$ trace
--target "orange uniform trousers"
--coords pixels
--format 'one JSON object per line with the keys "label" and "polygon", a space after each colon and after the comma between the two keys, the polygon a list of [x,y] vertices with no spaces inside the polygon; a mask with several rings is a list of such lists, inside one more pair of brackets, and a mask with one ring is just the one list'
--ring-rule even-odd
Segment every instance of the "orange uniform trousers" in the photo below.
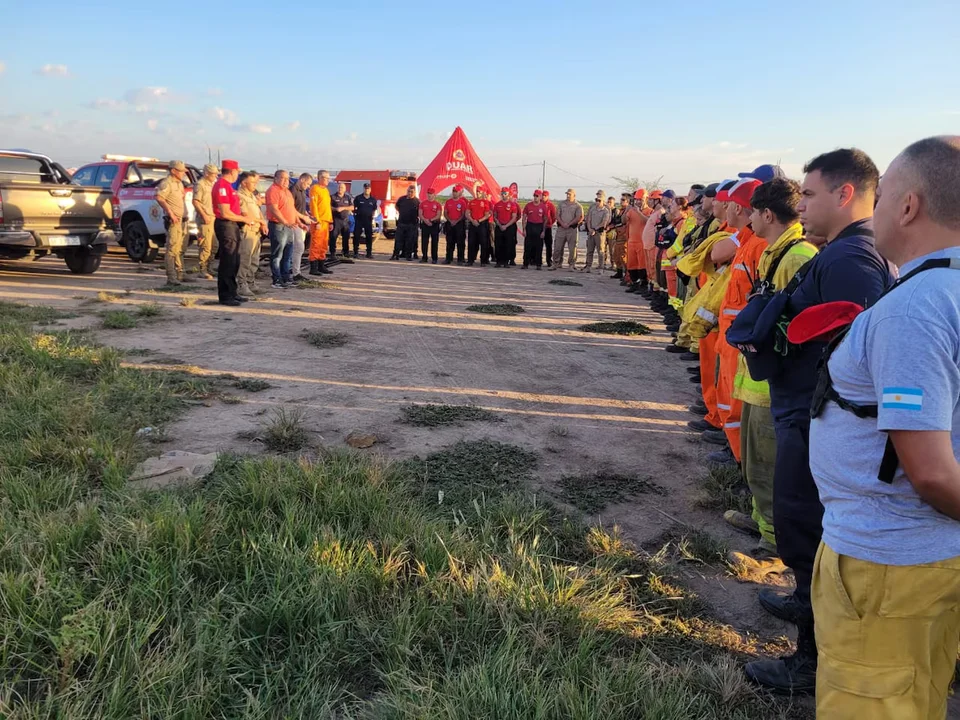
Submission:
{"label": "orange uniform trousers", "polygon": [[712,331],[699,341],[700,367],[700,373],[703,401],[708,410],[704,420],[716,428],[721,428],[722,424],[717,404],[717,345],[720,334],[716,331]]}
{"label": "orange uniform trousers", "polygon": [[719,356],[719,371],[717,379],[717,405],[723,429],[736,459],[740,463],[740,433],[742,406],[742,402],[732,396],[737,367],[739,351],[727,343],[724,337],[719,337],[723,333],[718,333],[717,351]]}
{"label": "orange uniform trousers", "polygon": [[634,271],[643,269],[646,265],[645,264],[644,251],[641,243],[638,241],[634,243],[627,243],[626,248],[626,264],[628,270]]}
{"label": "orange uniform trousers", "polygon": [[319,222],[314,225],[311,230],[311,244],[309,252],[309,261],[312,262],[326,259],[329,248],[330,223]]}
{"label": "orange uniform trousers", "polygon": [[678,298],[678,280],[676,267],[672,266],[664,266],[662,269],[666,280],[668,295],[672,298]]}
{"label": "orange uniform trousers", "polygon": [[650,282],[656,283],[657,275],[657,248],[655,247],[650,249],[644,249],[645,265]]}

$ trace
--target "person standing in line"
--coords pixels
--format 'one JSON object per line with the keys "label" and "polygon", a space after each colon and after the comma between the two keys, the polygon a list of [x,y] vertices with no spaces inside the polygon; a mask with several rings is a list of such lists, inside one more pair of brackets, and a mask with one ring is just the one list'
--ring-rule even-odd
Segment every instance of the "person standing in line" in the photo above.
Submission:
{"label": "person standing in line", "polygon": [[947,136],[922,139],[903,150],[881,178],[873,222],[877,252],[900,267],[900,282],[855,320],[826,363],[833,393],[819,407],[815,399],[810,436],[811,470],[824,505],[823,538],[816,555],[812,586],[819,664],[815,683],[818,718],[946,718],[960,636],[960,327],[960,136]]}
{"label": "person standing in line", "polygon": [[419,211],[422,256],[421,263],[428,263],[428,249],[429,257],[433,265],[438,263],[439,239],[442,209],[440,203],[436,200],[434,188],[427,188],[427,200],[420,202]]}
{"label": "person standing in line", "polygon": [[420,202],[416,197],[416,185],[409,185],[405,196],[397,200],[395,204],[398,216],[394,250],[391,260],[405,259],[410,262],[415,259],[417,239],[417,228],[419,221],[419,210]]}
{"label": "person standing in line", "polygon": [[542,190],[542,200],[545,206],[546,216],[544,227],[544,243],[547,268],[551,268],[553,264],[553,246],[554,228],[557,218],[557,210],[556,206],[550,199],[550,193],[546,190]]}
{"label": "person standing in line", "polygon": [[565,200],[560,202],[557,208],[557,222],[559,226],[556,237],[553,260],[553,269],[561,269],[563,265],[564,250],[568,248],[568,269],[574,272],[576,264],[579,227],[583,220],[584,213],[581,205],[576,200],[576,194],[574,189],[570,188],[566,192]]}
{"label": "person standing in line", "polygon": [[610,221],[604,233],[604,249],[606,257],[609,261],[611,270],[616,272],[616,260],[614,255],[616,240],[616,224],[618,221],[618,210],[615,197],[611,194],[607,199],[606,206],[610,214]]}
{"label": "person standing in line", "polygon": [[544,227],[547,217],[546,205],[542,201],[542,191],[538,189],[534,193],[533,201],[525,205],[522,212],[524,239],[524,252],[522,269],[526,269],[531,265],[535,265],[538,271],[542,268],[543,257],[543,239],[545,231]]}
{"label": "person standing in line", "polygon": [[353,258],[359,258],[359,251],[361,240],[365,235],[366,249],[366,258],[372,258],[373,230],[373,224],[378,208],[378,200],[372,196],[370,183],[364,183],[363,194],[354,199],[354,213],[355,217],[353,241]]}
{"label": "person standing in line", "polygon": [[610,251],[611,265],[616,271],[611,279],[620,280],[622,284],[626,284],[626,250],[627,230],[624,220],[624,215],[630,206],[630,197],[629,193],[623,193],[620,200],[620,204],[612,214],[611,227],[608,231],[608,243],[612,242],[612,247]]}
{"label": "person standing in line", "polygon": [[203,168],[203,175],[194,188],[193,203],[195,210],[195,217],[198,228],[198,244],[200,277],[207,280],[214,280],[210,266],[212,258],[216,255],[217,245],[214,228],[215,219],[212,196],[212,188],[218,177],[218,168],[212,164],[206,164]]}
{"label": "person standing in line", "polygon": [[239,268],[240,238],[240,226],[248,222],[254,222],[256,218],[242,215],[238,193],[232,186],[239,176],[239,164],[236,160],[224,159],[221,165],[221,175],[213,187],[215,222],[215,230],[220,249],[220,262],[217,279],[219,304],[233,307],[239,306],[247,298],[238,298],[237,275]]}
{"label": "person standing in line", "polygon": [[610,210],[605,203],[605,194],[602,190],[598,190],[596,195],[595,202],[590,208],[586,216],[587,234],[586,262],[583,272],[591,273],[594,253],[598,254],[598,269],[602,272],[605,267],[603,246],[606,230],[611,221],[611,215]]}
{"label": "person standing in line", "polygon": [[[783,692],[809,692],[815,689],[818,660],[811,595],[815,559],[821,542],[823,507],[810,467],[810,412],[817,384],[817,368],[825,346],[822,342],[809,342],[790,347],[779,372],[768,379],[777,446],[774,479],[774,523],[778,551],[783,562],[795,572],[796,588],[792,595],[763,590],[757,597],[762,608],[774,616],[795,624],[798,629],[796,653],[776,660],[756,660],[746,665],[745,672],[753,682]],[[857,149],[841,149],[823,154],[807,163],[797,212],[807,233],[828,238],[818,254],[803,268],[802,279],[789,293],[785,313],[790,320],[809,307],[836,301],[848,301],[864,307],[872,306],[894,282],[893,268],[876,251],[872,221],[879,171],[867,154]],[[883,359],[869,358],[869,367]],[[863,458],[859,458],[861,471],[865,466]],[[902,333],[894,339],[903,341]]]}
{"label": "person standing in line", "polygon": [[310,188],[310,212],[313,222],[311,233],[311,243],[309,255],[310,266],[309,275],[333,274],[325,265],[329,250],[330,229],[333,221],[330,194],[328,188],[330,173],[325,170],[319,170],[317,176],[317,182]]}
{"label": "person standing in line", "polygon": [[455,184],[452,197],[444,203],[444,215],[446,222],[446,255],[445,264],[449,265],[453,262],[454,250],[456,248],[457,264],[461,266],[464,262],[464,257],[466,233],[466,220],[467,202],[463,197],[463,187]]}
{"label": "person standing in line", "polygon": [[494,207],[495,233],[495,250],[496,268],[503,268],[509,267],[510,259],[516,255],[517,235],[517,222],[520,216],[519,206],[510,196],[509,188],[503,187],[501,191],[501,199]]}
{"label": "person standing in line", "polygon": [[168,175],[157,185],[156,200],[163,210],[166,233],[165,264],[168,284],[175,284],[184,281],[183,262],[185,227],[187,220],[185,209],[185,198],[186,190],[182,181],[187,173],[185,164],[180,160],[170,161]]}
{"label": "person standing in line", "polygon": [[293,196],[289,189],[289,173],[284,170],[277,170],[274,176],[274,182],[265,193],[265,202],[267,214],[270,241],[272,285],[273,289],[283,289],[290,286],[293,281],[292,257],[293,231],[299,221],[294,206]]}
{"label": "person standing in line", "polygon": [[[642,188],[636,191],[633,196],[633,203],[629,202],[621,218],[626,230],[626,241],[625,245],[627,274],[626,278],[628,287],[624,292],[631,293],[639,293],[647,286],[648,280],[645,262],[643,239],[647,223],[653,211],[647,202],[647,191]],[[650,194],[653,201],[658,204],[660,195],[659,191]]]}
{"label": "person standing in line", "polygon": [[241,212],[248,220],[241,226],[241,237],[239,253],[239,267],[237,276],[238,290],[238,298],[247,297],[261,293],[256,285],[256,273],[259,265],[262,237],[268,235],[269,228],[262,214],[260,203],[255,193],[259,175],[254,172],[243,172],[238,179],[238,190]]}
{"label": "person standing in line", "polygon": [[488,222],[491,214],[488,202],[483,196],[483,189],[479,187],[477,195],[467,204],[468,236],[468,243],[467,266],[473,266],[479,251],[480,266],[488,265],[490,253],[490,236]]}
{"label": "person standing in line", "polygon": [[335,255],[339,239],[341,241],[343,258],[349,257],[350,231],[349,225],[350,217],[354,210],[353,198],[347,191],[347,186],[345,182],[339,182],[337,192],[331,196],[331,205],[333,217],[332,250]]}
{"label": "person standing in line", "polygon": [[291,264],[294,281],[305,280],[302,274],[303,260],[306,243],[306,233],[313,219],[308,215],[308,194],[312,179],[310,173],[303,173],[291,187],[291,192],[294,202],[294,208],[297,215],[297,223],[293,229],[293,238],[291,256]]}

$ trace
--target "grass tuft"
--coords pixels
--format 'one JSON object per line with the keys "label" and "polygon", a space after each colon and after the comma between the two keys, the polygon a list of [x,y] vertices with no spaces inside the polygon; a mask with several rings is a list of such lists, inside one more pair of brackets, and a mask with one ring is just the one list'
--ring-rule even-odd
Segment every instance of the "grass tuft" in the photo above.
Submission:
{"label": "grass tuft", "polygon": [[241,378],[234,381],[232,386],[237,389],[249,392],[260,392],[269,389],[273,387],[270,383],[260,379],[254,378]]}
{"label": "grass tuft", "polygon": [[345,333],[338,331],[315,330],[313,331],[305,331],[299,336],[315,347],[320,348],[332,348],[341,347],[347,344],[349,336]]}
{"label": "grass tuft", "polygon": [[304,425],[304,412],[297,408],[279,408],[272,413],[272,417],[264,426],[260,435],[266,448],[274,452],[281,453],[293,452],[301,449],[306,446],[309,438]]}
{"label": "grass tuft", "polygon": [[69,312],[45,306],[32,306],[0,300],[0,322],[7,322],[22,326],[31,324],[42,325],[48,325],[58,320],[77,317],[76,313]]}
{"label": "grass tuft", "polygon": [[[184,297],[179,300],[179,305],[183,307],[194,307],[197,303],[197,298],[191,297]],[[211,302],[210,304],[215,304]]]}
{"label": "grass tuft", "polygon": [[141,318],[157,318],[163,314],[163,309],[161,305],[155,302],[146,303],[139,306],[137,312],[137,316]]}
{"label": "grass tuft", "polygon": [[565,476],[560,479],[559,484],[562,491],[560,495],[561,499],[588,514],[595,514],[603,510],[607,505],[627,502],[642,494],[650,493],[660,495],[666,494],[664,489],[647,478],[625,476],[604,471],[599,471],[591,475],[581,476]]}
{"label": "grass tuft", "polygon": [[583,287],[583,284],[575,281],[563,279],[553,279],[548,282],[548,284],[560,286],[570,286]]}
{"label": "grass tuft", "polygon": [[738,466],[727,466],[711,465],[708,470],[708,475],[703,483],[701,496],[698,500],[697,504],[705,508],[723,510],[737,510],[748,515],[752,514],[752,499]]}
{"label": "grass tuft", "polygon": [[117,301],[121,297],[117,294],[106,291],[99,291],[95,299],[96,302],[105,303],[112,303]]}
{"label": "grass tuft", "polygon": [[473,422],[478,421],[495,422],[500,420],[499,416],[494,412],[472,405],[420,404],[413,404],[401,407],[401,422],[419,427],[434,427],[448,425],[461,425],[465,422]]}
{"label": "grass tuft", "polygon": [[583,332],[629,336],[645,335],[650,333],[649,327],[641,323],[630,320],[623,321],[604,321],[582,325],[577,329]]}
{"label": "grass tuft", "polygon": [[337,290],[342,289],[340,285],[331,282],[308,279],[297,281],[296,286],[299,289],[322,289]]}
{"label": "grass tuft", "polygon": [[488,314],[506,316],[516,315],[524,313],[525,309],[521,306],[507,303],[509,304],[477,304],[466,307],[466,311]]}
{"label": "grass tuft", "polygon": [[138,326],[138,318],[132,313],[125,310],[110,310],[102,313],[102,326],[107,329],[130,329]]}

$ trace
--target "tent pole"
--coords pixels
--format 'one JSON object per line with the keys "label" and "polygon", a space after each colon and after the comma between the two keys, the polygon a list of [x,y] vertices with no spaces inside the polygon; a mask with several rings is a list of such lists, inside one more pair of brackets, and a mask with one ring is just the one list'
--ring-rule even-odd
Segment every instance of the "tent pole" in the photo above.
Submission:
{"label": "tent pole", "polygon": [[545,160],[543,161],[542,162],[542,169],[541,186],[541,190],[545,190],[545,168],[546,164]]}

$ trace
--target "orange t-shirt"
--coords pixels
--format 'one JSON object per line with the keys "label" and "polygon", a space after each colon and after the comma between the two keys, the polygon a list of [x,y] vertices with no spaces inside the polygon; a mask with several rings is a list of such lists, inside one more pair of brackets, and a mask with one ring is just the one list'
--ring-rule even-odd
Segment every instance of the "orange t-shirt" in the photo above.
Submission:
{"label": "orange t-shirt", "polygon": [[757,276],[760,257],[769,246],[766,241],[753,233],[752,229],[747,227],[739,230],[737,237],[740,245],[730,264],[730,277],[720,310],[719,331],[723,337],[738,314],[746,305],[753,283]]}
{"label": "orange t-shirt", "polygon": [[[268,188],[265,194],[265,201],[267,212],[268,221],[289,225],[296,223],[296,215],[293,196],[289,189],[280,186],[275,183]],[[274,213],[271,206],[275,206],[278,212]]]}
{"label": "orange t-shirt", "polygon": [[648,209],[645,211],[641,211],[636,208],[631,206],[627,211],[623,217],[627,230],[627,244],[635,244],[641,242],[643,231],[647,223],[647,219],[651,211]]}

